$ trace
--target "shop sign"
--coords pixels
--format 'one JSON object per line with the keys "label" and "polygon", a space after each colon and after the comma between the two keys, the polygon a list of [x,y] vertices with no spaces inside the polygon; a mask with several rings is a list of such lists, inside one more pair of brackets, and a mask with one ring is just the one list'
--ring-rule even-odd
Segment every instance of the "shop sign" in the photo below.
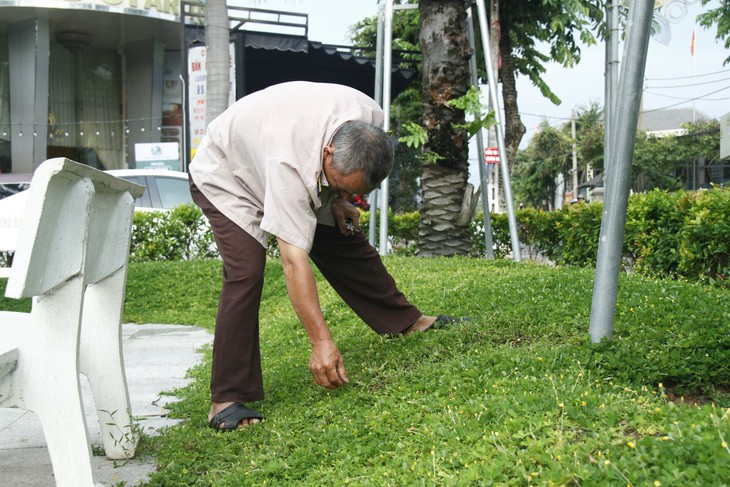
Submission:
{"label": "shop sign", "polygon": [[167,20],[178,21],[180,14],[180,0],[58,0],[11,0],[2,2],[4,6],[33,7],[40,8],[73,9],[132,14],[158,18]]}
{"label": "shop sign", "polygon": [[[188,55],[188,82],[189,86],[188,97],[189,112],[190,156],[192,158],[206,131],[206,90],[207,80],[206,49],[203,45],[189,48]],[[235,44],[230,42],[229,49],[230,80],[229,85],[229,106],[235,102]]]}
{"label": "shop sign", "polygon": [[161,142],[159,143],[139,143],[135,144],[135,161],[137,169],[155,169],[181,171],[179,156],[179,147],[177,142]]}

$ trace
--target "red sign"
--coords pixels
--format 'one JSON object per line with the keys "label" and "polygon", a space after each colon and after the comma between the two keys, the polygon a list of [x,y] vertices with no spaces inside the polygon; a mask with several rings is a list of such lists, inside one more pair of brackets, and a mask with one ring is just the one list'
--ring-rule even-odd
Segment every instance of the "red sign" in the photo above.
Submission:
{"label": "red sign", "polygon": [[500,161],[498,147],[488,147],[484,149],[484,160],[486,164],[499,164]]}

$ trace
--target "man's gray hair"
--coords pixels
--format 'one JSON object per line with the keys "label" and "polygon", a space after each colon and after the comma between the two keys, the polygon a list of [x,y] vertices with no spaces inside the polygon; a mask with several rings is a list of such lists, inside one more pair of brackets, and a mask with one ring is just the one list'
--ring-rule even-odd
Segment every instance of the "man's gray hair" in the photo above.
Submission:
{"label": "man's gray hair", "polygon": [[334,151],[332,165],[335,170],[344,175],[350,174],[360,170],[364,170],[364,185],[373,189],[390,173],[393,162],[393,149],[390,138],[382,129],[374,125],[360,121],[348,121],[338,128],[333,138]]}

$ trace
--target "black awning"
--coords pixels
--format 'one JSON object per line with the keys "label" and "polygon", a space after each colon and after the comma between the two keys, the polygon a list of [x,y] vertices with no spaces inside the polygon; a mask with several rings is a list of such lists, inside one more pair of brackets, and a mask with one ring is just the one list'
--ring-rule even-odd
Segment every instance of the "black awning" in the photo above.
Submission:
{"label": "black awning", "polygon": [[[374,98],[375,72],[375,60],[345,52],[335,47],[308,41],[303,37],[247,32],[236,33],[239,39],[238,46],[245,45],[245,49],[238,49],[237,58],[237,98],[275,84],[290,81],[306,81],[336,83],[352,87]],[[416,73],[412,70],[393,67],[391,71],[391,94],[392,98],[408,87],[414,79]]]}
{"label": "black awning", "polygon": [[578,188],[586,188],[603,187],[603,177],[602,173],[599,173],[599,174],[595,176],[586,182],[579,185]]}

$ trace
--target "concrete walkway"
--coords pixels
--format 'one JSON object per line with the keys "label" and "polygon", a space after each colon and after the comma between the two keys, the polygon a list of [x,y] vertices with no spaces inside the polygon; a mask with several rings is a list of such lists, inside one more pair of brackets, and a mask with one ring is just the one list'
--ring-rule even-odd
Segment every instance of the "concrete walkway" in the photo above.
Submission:
{"label": "concrete walkway", "polygon": [[[186,372],[202,359],[198,349],[204,345],[212,342],[212,335],[204,329],[189,326],[148,324],[144,325],[126,324],[123,328],[123,345],[127,379],[133,416],[138,419],[138,425],[146,435],[154,435],[159,428],[175,424],[177,420],[170,419],[164,406],[176,398],[159,395],[164,391],[169,391],[187,384]],[[51,463],[40,424],[33,413],[16,409],[0,408],[0,487],[51,487],[55,485]],[[96,480],[107,485],[114,485],[123,482],[126,487],[135,486],[146,480],[154,468],[153,459],[133,459],[127,462],[111,461],[102,456],[95,456]],[[92,445],[102,447],[101,436],[90,390],[82,377],[84,400]]]}

